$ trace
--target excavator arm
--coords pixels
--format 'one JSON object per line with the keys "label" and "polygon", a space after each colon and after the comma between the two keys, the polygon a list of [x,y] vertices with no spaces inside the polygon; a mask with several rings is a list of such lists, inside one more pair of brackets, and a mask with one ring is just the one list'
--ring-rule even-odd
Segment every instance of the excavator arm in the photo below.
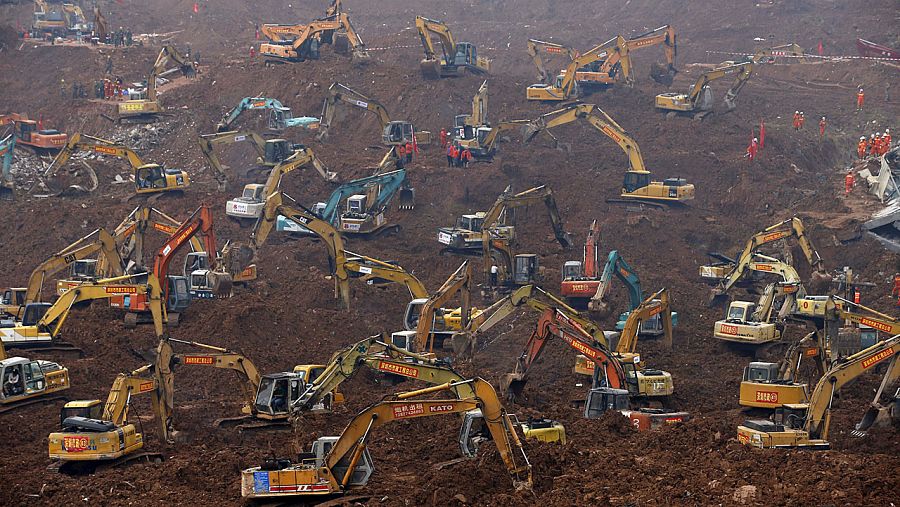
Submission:
{"label": "excavator arm", "polygon": [[68,291],[59,297],[36,324],[36,328],[47,330],[52,337],[56,337],[74,305],[79,302],[110,298],[125,295],[145,294],[152,313],[156,335],[160,337],[164,335],[165,308],[162,304],[162,293],[159,280],[152,274],[147,274],[147,282],[143,284],[127,284],[121,283],[133,278],[138,275],[132,275],[100,280],[94,283],[84,283]]}
{"label": "excavator arm", "polygon": [[675,62],[677,54],[677,45],[675,29],[669,25],[664,25],[655,29],[640,35],[628,39],[625,43],[629,51],[641,48],[663,44],[667,63],[665,75],[660,75],[656,73],[651,74],[656,81],[666,84],[671,84],[673,75],[677,73],[675,66]]}
{"label": "excavator arm", "polygon": [[664,332],[664,344],[667,348],[671,348],[673,343],[672,324],[672,313],[667,289],[661,289],[642,302],[630,312],[623,329],[616,347],[616,354],[635,354],[641,323],[661,313]]}
{"label": "excavator arm", "polygon": [[297,169],[305,166],[310,163],[325,181],[335,181],[337,178],[337,174],[328,170],[324,163],[314,154],[311,148],[304,147],[297,150],[288,158],[274,167],[269,174],[264,187],[264,195],[270,195],[275,192],[280,187],[280,183],[283,176]]}
{"label": "excavator arm", "polygon": [[220,131],[215,134],[208,134],[199,136],[198,141],[201,151],[215,172],[214,176],[216,180],[220,191],[224,191],[229,179],[228,174],[215,152],[215,147],[221,145],[227,145],[239,142],[248,142],[255,149],[258,156],[261,160],[265,158],[265,140],[254,132]]}
{"label": "excavator arm", "polygon": [[434,353],[434,335],[431,331],[436,310],[440,308],[458,293],[461,301],[460,313],[461,317],[461,329],[467,329],[470,316],[470,287],[472,276],[472,271],[468,261],[464,261],[460,266],[435,293],[430,296],[421,309],[416,329],[416,351]]}
{"label": "excavator arm", "polygon": [[422,282],[416,277],[397,264],[387,263],[374,258],[346,251],[347,256],[345,268],[348,273],[357,275],[362,282],[375,284],[384,281],[404,284],[409,291],[412,299],[428,298],[429,294]]}
{"label": "excavator arm", "polygon": [[386,109],[378,100],[371,99],[340,83],[335,82],[329,87],[328,94],[324,102],[320,122],[320,132],[317,137],[321,140],[327,138],[329,129],[333,123],[337,105],[341,103],[345,103],[371,112],[377,116],[383,129],[392,121]]}
{"label": "excavator arm", "polygon": [[636,272],[615,249],[608,254],[606,263],[600,277],[600,282],[594,295],[589,302],[589,309],[603,313],[609,309],[605,299],[611,286],[613,277],[618,278],[627,288],[630,300],[630,306],[632,310],[640,306],[643,299],[643,294],[639,278]]}
{"label": "excavator arm", "polygon": [[456,52],[456,45],[449,27],[443,22],[427,18],[418,15],[415,20],[416,26],[424,49],[426,61],[436,61],[436,52],[430,34],[434,34],[439,38],[443,55],[442,62],[438,63],[451,62]]}
{"label": "excavator arm", "polygon": [[[353,51],[353,55],[359,58],[368,58],[363,41],[355,29],[346,13],[340,13],[324,19],[317,20],[305,25],[284,26],[270,25],[262,30],[273,43],[265,43],[260,46],[260,55],[274,59],[293,62],[319,58],[317,46],[321,40],[333,41],[337,31],[343,29],[346,35],[346,42]],[[315,50],[310,49],[311,44],[317,45]]]}
{"label": "excavator arm", "polygon": [[[530,488],[532,484],[531,468],[514,427],[491,384],[479,377],[462,382],[471,384],[476,397],[464,399],[429,400],[413,399],[423,395],[452,388],[459,382],[454,382],[397,395],[395,400],[382,401],[364,410],[351,421],[334,444],[326,458],[322,470],[334,489],[342,489],[347,483],[355,465],[365,450],[372,430],[393,421],[443,414],[466,413],[479,408],[494,442],[517,488]],[[343,459],[351,455],[349,472],[343,477],[335,477],[332,472]],[[516,454],[521,454],[524,464],[516,463]]]}
{"label": "excavator arm", "polygon": [[[154,275],[161,281],[166,279],[168,275],[170,262],[186,245],[190,245],[190,239],[199,234],[202,239],[205,250],[208,254],[211,268],[215,274],[213,290],[217,292],[221,291],[228,292],[231,286],[231,279],[228,273],[216,270],[218,262],[217,257],[218,253],[215,234],[213,228],[212,213],[208,206],[204,205],[199,208],[172,234],[158,251],[154,265]],[[167,301],[169,296],[169,283],[164,283],[164,301]]]}
{"label": "excavator arm", "polygon": [[570,62],[574,60],[578,55],[574,49],[555,43],[537,40],[538,39],[528,39],[527,51],[538,70],[539,74],[538,78],[544,83],[551,83],[555,76],[551,75],[545,68],[541,53],[554,54],[565,54]]}
{"label": "excavator arm", "polygon": [[161,424],[161,436],[164,441],[171,443],[170,435],[172,431],[172,412],[166,409],[164,401],[164,394],[156,376],[149,378],[140,376],[154,369],[151,365],[146,365],[128,374],[119,374],[113,383],[102,411],[101,420],[111,422],[117,427],[122,427],[126,422],[132,396],[147,393],[151,394],[153,412],[159,417]]}
{"label": "excavator arm", "polygon": [[349,308],[349,276],[345,267],[347,262],[341,236],[331,223],[318,217],[312,212],[302,207],[296,208],[283,204],[283,196],[279,190],[267,196],[265,209],[262,217],[258,220],[255,231],[252,235],[250,248],[254,256],[260,246],[264,244],[276,221],[277,217],[281,215],[302,225],[319,237],[327,247],[330,271],[335,276],[335,295],[340,297],[344,304]]}
{"label": "excavator arm", "polygon": [[514,372],[503,377],[502,382],[503,389],[514,394],[520,393],[527,379],[528,371],[541,354],[548,338],[555,337],[561,340],[594,363],[595,383],[602,380],[608,387],[616,389],[627,389],[625,370],[618,358],[611,354],[606,347],[596,342],[590,334],[564,313],[555,308],[548,308],[543,311],[535,329],[517,360]]}
{"label": "excavator arm", "polygon": [[173,45],[166,45],[161,49],[148,77],[147,96],[148,101],[157,101],[157,90],[156,79],[163,73],[170,62],[176,64],[183,75],[190,77],[197,73],[193,63],[175,49]]}
{"label": "excavator arm", "polygon": [[69,137],[67,144],[61,149],[44,173],[45,178],[52,178],[68,161],[74,153],[85,151],[101,155],[111,156],[127,160],[134,170],[146,165],[138,155],[131,149],[107,140],[79,133],[76,133]]}
{"label": "excavator arm", "polygon": [[358,179],[342,184],[332,192],[321,214],[322,219],[334,225],[338,223],[338,213],[342,202],[349,196],[360,193],[364,193],[367,188],[373,185],[378,185],[381,190],[376,198],[379,203],[383,203],[406,183],[406,171],[402,169]]}
{"label": "excavator arm", "polygon": [[104,229],[100,228],[94,231],[55,254],[36,267],[32,272],[28,281],[24,304],[34,303],[41,300],[41,290],[46,279],[75,262],[89,257],[98,252],[107,259],[112,276],[123,276],[123,264],[119,254],[117,240]]}

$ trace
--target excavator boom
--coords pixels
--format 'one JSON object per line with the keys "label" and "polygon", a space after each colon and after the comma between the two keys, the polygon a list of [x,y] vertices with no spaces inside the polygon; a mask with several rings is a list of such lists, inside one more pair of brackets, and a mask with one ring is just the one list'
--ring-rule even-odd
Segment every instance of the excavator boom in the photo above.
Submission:
{"label": "excavator boom", "polygon": [[[466,71],[481,74],[489,73],[491,61],[477,55],[477,49],[474,44],[466,42],[456,42],[448,26],[443,22],[423,17],[418,15],[415,21],[417,30],[426,56],[419,64],[424,77],[433,79],[460,76]],[[432,33],[439,38],[443,57],[438,57],[431,37]]]}

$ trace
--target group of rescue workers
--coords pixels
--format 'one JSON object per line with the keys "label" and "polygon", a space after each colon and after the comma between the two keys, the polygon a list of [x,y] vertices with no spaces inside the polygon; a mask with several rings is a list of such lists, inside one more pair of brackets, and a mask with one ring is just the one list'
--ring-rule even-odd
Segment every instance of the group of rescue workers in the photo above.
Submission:
{"label": "group of rescue workers", "polygon": [[858,158],[862,160],[869,156],[874,157],[878,157],[886,154],[891,148],[892,139],[890,129],[886,129],[883,134],[879,132],[870,135],[868,141],[864,135],[860,137],[857,147]]}
{"label": "group of rescue workers", "polygon": [[450,139],[450,135],[446,129],[442,128],[440,132],[440,139],[441,147],[446,149],[447,163],[447,167],[468,167],[474,158],[470,149],[461,147],[457,142]]}

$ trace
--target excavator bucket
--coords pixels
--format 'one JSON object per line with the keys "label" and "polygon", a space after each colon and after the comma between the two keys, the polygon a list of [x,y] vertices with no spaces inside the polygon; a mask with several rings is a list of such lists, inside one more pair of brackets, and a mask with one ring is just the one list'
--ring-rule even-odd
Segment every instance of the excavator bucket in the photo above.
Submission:
{"label": "excavator bucket", "polygon": [[335,34],[334,39],[333,45],[336,52],[341,55],[348,55],[350,51],[350,44],[348,36],[345,34]]}
{"label": "excavator bucket", "polygon": [[398,208],[402,210],[410,210],[414,209],[415,205],[415,189],[411,187],[403,187],[398,192]]}
{"label": "excavator bucket", "polygon": [[254,259],[253,249],[247,245],[241,244],[237,244],[228,250],[223,262],[229,272],[239,272],[252,263]]}
{"label": "excavator bucket", "polygon": [[651,79],[661,84],[668,86],[672,85],[676,71],[672,68],[655,62],[651,67],[650,74]]}
{"label": "excavator bucket", "polygon": [[425,78],[432,79],[438,79],[440,76],[440,62],[436,59],[425,59],[420,62],[420,68],[422,73]]}
{"label": "excavator bucket", "polygon": [[611,308],[609,304],[605,301],[599,300],[590,300],[588,306],[588,308],[591,313],[595,314],[596,317],[601,319],[609,316],[611,312]]}
{"label": "excavator bucket", "polygon": [[534,137],[544,129],[543,122],[537,120],[528,123],[522,127],[523,142],[527,143],[531,142]]}
{"label": "excavator bucket", "polygon": [[524,388],[526,380],[525,376],[520,373],[512,373],[504,375],[501,379],[501,391],[508,399],[513,400],[519,397]]}
{"label": "excavator bucket", "polygon": [[215,295],[219,297],[230,297],[232,294],[232,288],[233,284],[231,275],[227,273],[209,271],[207,278],[210,288]]}

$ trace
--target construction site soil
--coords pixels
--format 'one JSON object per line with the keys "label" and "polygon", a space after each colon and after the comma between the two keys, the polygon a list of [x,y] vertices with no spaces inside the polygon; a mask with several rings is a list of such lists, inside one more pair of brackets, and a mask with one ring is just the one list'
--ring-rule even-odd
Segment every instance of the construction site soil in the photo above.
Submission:
{"label": "construction site soil", "polygon": [[[696,185],[696,198],[689,207],[635,212],[605,202],[616,196],[627,159],[611,141],[583,123],[555,129],[559,147],[546,135],[524,146],[517,131],[510,134],[494,162],[448,169],[440,147],[424,147],[408,173],[417,193],[415,210],[388,212],[401,231],[372,240],[349,239],[347,249],[401,264],[433,290],[459,265],[459,257],[440,255],[435,231],[465,212],[486,209],[508,184],[517,192],[544,183],[553,189],[568,231],[580,242],[593,218],[602,225],[602,252],[617,249],[639,273],[645,290],[670,289],[679,318],[672,352],[650,339],[638,346],[646,364],[672,372],[677,390],[671,405],[690,412],[692,421],[657,432],[636,433],[616,415],[587,421],[569,401],[585,397],[586,381],[572,372],[573,352],[553,342],[533,369],[522,399],[506,406],[521,419],[538,415],[563,421],[569,440],[565,445],[525,442],[536,480],[533,492],[514,492],[497,452],[485,445],[476,460],[435,467],[457,457],[457,418],[430,418],[398,423],[374,436],[370,446],[377,470],[358,502],[389,505],[668,505],[672,504],[891,505],[900,499],[900,427],[879,428],[860,440],[849,435],[880,381],[874,374],[853,384],[835,401],[830,437],[834,450],[818,452],[752,449],[736,442],[736,426],[746,417],[737,402],[741,371],[752,356],[711,337],[722,310],[707,307],[709,288],[697,276],[708,251],[736,253],[752,233],[794,215],[802,217],[829,270],[848,266],[876,287],[863,293],[863,303],[891,313],[889,278],[900,269],[899,259],[857,230],[877,204],[860,190],[843,196],[843,169],[852,162],[857,137],[888,127],[900,116],[900,102],[888,92],[898,76],[897,65],[857,59],[785,61],[759,67],[731,113],[711,115],[703,123],[667,118],[653,109],[653,96],[668,89],[648,79],[650,63],[663,60],[661,49],[632,53],[638,67],[636,87],[614,87],[585,98],[604,109],[638,140],[649,169],[658,177],[683,177]],[[622,3],[533,0],[347,2],[345,6],[371,51],[367,63],[358,64],[324,47],[321,60],[269,67],[247,57],[256,22],[290,23],[320,17],[326,2],[201,2],[199,15],[190,13],[190,1],[108,3],[110,24],[148,33],[171,33],[172,42],[200,53],[201,73],[193,80],[179,78],[161,89],[168,115],[152,126],[118,126],[108,120],[114,104],[96,100],[73,101],[60,91],[60,81],[90,84],[101,77],[109,53],[116,73],[129,82],[142,80],[159,47],[117,49],[39,46],[10,37],[16,23],[29,24],[31,3],[0,6],[0,111],[26,112],[52,128],[141,143],[145,159],[188,170],[193,184],[181,197],[163,197],[153,205],[182,220],[202,202],[214,209],[218,240],[247,241],[248,231],[224,216],[224,204],[249,180],[240,177],[220,194],[194,139],[213,130],[221,115],[245,96],[278,97],[298,115],[318,116],[327,87],[336,80],[380,100],[394,115],[435,133],[468,108],[481,77],[425,81],[418,72],[421,51],[412,20],[419,14],[447,21],[459,39],[473,41],[493,62],[489,110],[490,121],[534,117],[555,108],[525,101],[524,90],[536,73],[524,50],[527,37],[549,39],[582,48],[618,34],[632,35],[669,22],[678,29],[678,74],[671,89],[687,89],[701,70],[695,65],[737,58],[707,51],[742,52],[795,41],[812,52],[821,39],[828,55],[852,55],[857,36],[892,44],[900,40],[894,1],[635,1]],[[355,413],[395,390],[365,371],[341,385],[348,400],[329,415],[306,416],[290,431],[241,433],[212,427],[215,419],[238,414],[242,390],[231,372],[182,366],[176,373],[176,445],[160,442],[147,398],[134,400],[150,449],[164,452],[166,460],[71,477],[47,469],[47,435],[58,427],[58,405],[35,405],[0,416],[0,503],[10,505],[240,504],[240,471],[270,456],[294,456],[320,435],[337,435]],[[398,330],[408,297],[405,287],[353,285],[350,311],[335,300],[321,243],[274,234],[260,252],[260,279],[231,298],[192,304],[170,335],[242,351],[265,372],[287,371],[295,364],[327,361],[335,350],[367,336]],[[22,286],[31,270],[46,257],[98,227],[114,228],[136,204],[123,202],[132,187],[113,183],[116,175],[128,176],[123,161],[90,161],[101,183],[95,193],[43,199],[20,192],[15,202],[0,201],[1,286]],[[71,399],[103,398],[115,375],[143,365],[136,352],[154,348],[152,329],[126,330],[117,311],[97,302],[65,321],[64,338],[84,349],[84,358],[32,353],[61,361],[71,370]],[[301,131],[284,134],[308,145],[344,181],[368,175],[383,155],[376,118],[358,111],[345,111],[324,143]],[[495,383],[512,368],[537,319],[524,310],[487,334],[472,358],[455,360],[457,370]],[[556,292],[563,261],[580,258],[580,247],[564,252],[554,240],[542,209],[517,213],[517,252],[540,253],[547,288]],[[311,170],[286,176],[283,190],[306,206],[325,198],[333,187]],[[765,149],[752,164],[743,157],[751,129],[766,121]],[[234,168],[253,164],[248,149],[235,146],[221,156]],[[803,131],[791,130],[789,118],[798,109],[811,119]],[[244,114],[239,127],[263,129],[264,117]],[[867,89],[866,111],[855,112],[855,89]],[[617,287],[610,299],[624,312],[627,294]],[[829,133],[821,140],[814,124],[827,115]],[[806,334],[794,326],[786,340]],[[797,262],[805,280],[810,268]],[[717,98],[728,85],[715,84]]]}

